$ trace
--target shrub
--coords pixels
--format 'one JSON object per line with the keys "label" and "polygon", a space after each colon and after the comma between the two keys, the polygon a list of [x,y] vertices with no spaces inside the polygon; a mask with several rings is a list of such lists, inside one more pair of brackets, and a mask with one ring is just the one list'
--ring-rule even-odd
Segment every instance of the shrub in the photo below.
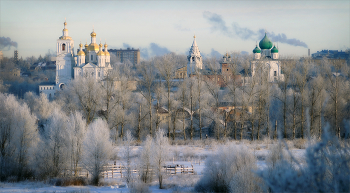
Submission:
{"label": "shrub", "polygon": [[272,192],[349,192],[350,190],[349,178],[350,174],[350,147],[348,143],[342,143],[336,138],[331,138],[327,135],[325,135],[321,142],[309,146],[306,150],[306,165],[302,166],[291,156],[292,163],[283,158],[274,165],[270,165],[267,169],[257,172],[258,175],[262,177],[266,184]]}
{"label": "shrub", "polygon": [[246,146],[240,145],[229,144],[229,145],[218,148],[219,149],[218,153],[211,156],[207,159],[205,169],[203,176],[199,181],[195,187],[195,190],[199,192],[243,192],[247,190],[251,190],[253,192],[259,192],[263,190],[254,182],[261,181],[253,172],[253,170],[257,169],[256,163],[256,159],[253,152],[250,151]]}

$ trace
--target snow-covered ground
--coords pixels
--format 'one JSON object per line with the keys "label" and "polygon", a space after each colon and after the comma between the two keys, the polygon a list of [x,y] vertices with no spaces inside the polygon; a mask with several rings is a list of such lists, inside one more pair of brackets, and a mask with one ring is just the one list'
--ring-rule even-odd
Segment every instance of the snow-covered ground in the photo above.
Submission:
{"label": "snow-covered ground", "polygon": [[[214,145],[174,145],[169,148],[170,160],[165,164],[170,165],[182,165],[186,167],[193,167],[194,171],[194,174],[186,174],[166,175],[164,181],[164,187],[167,189],[159,189],[157,181],[152,182],[149,191],[157,193],[164,193],[177,191],[182,192],[193,191],[194,186],[200,178],[205,168],[205,162],[206,158],[217,151],[222,145],[218,144]],[[49,183],[39,182],[28,182],[10,183],[4,182],[0,183],[0,193],[5,192],[11,192],[15,193],[22,192],[32,192],[41,193],[54,192],[83,193],[87,192],[91,193],[96,192],[106,193],[113,192],[130,192],[124,180],[125,179],[102,179],[103,186],[98,187],[94,186],[73,186],[63,187],[50,185]],[[233,143],[241,145],[246,145],[254,153],[257,158],[257,162],[258,168],[262,169],[266,167],[266,160],[265,160],[269,153],[268,144],[264,143],[250,143],[246,141],[246,143],[236,141],[228,143]],[[302,160],[305,154],[305,149],[297,149],[293,147],[290,147],[290,151],[297,160]],[[122,165],[126,163],[121,159],[122,155],[122,147],[118,146],[115,150],[118,154],[118,162]],[[140,146],[134,146],[132,150],[135,163],[137,156],[142,147]]]}

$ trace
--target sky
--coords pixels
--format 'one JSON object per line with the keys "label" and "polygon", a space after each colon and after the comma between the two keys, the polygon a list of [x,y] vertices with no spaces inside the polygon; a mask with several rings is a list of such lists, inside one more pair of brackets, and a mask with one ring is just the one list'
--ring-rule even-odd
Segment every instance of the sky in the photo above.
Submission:
{"label": "sky", "polygon": [[187,55],[196,34],[196,41],[203,57],[220,56],[228,52],[252,53],[255,46],[263,37],[265,32],[269,38],[279,49],[279,54],[285,56],[306,56],[309,48],[312,54],[323,49],[336,50],[345,50],[350,48],[350,0],[334,1],[294,1],[288,0],[260,1],[256,0],[248,1],[165,1],[120,1],[109,0],[93,1],[56,1],[52,0],[44,1],[0,0],[0,47],[5,57],[13,57],[14,50],[18,49],[19,57],[42,56],[48,53],[56,54],[56,41],[62,34],[63,24],[66,17],[67,29],[75,44],[75,53],[78,48],[79,43],[90,43],[90,33],[95,29],[97,42],[106,42],[110,48],[118,49],[127,47],[140,49],[142,59],[171,52]]}

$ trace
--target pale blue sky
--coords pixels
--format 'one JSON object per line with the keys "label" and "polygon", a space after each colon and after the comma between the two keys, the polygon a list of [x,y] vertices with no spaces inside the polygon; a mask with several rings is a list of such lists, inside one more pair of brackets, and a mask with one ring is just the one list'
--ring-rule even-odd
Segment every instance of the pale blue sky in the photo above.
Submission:
{"label": "pale blue sky", "polygon": [[[260,41],[264,30],[266,30],[271,40],[279,41],[279,54],[284,55],[295,55],[300,56],[307,55],[307,49],[311,48],[311,53],[324,49],[331,49],[344,50],[350,47],[350,0],[339,1],[225,1],[89,1],[12,1],[0,0],[0,37],[9,37],[13,41],[18,43],[19,55],[23,57],[45,55],[49,50],[56,52],[55,47],[56,41],[62,33],[64,18],[67,19],[69,34],[75,42],[75,51],[80,43],[90,42],[90,34],[94,25],[98,41],[107,42],[110,48],[123,48],[126,44],[136,48],[141,48],[141,55],[160,54],[168,50],[181,54],[187,53],[192,43],[194,32],[201,53],[208,55],[216,51],[223,55],[226,51],[245,51],[251,53],[255,47],[256,41]],[[4,56],[13,56],[14,47],[2,48]]]}

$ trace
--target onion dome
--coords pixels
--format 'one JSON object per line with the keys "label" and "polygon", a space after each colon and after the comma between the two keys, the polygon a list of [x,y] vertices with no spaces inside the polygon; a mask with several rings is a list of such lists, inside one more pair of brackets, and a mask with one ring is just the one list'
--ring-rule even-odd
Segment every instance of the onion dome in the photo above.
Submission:
{"label": "onion dome", "polygon": [[96,33],[94,31],[90,34],[91,36],[92,37],[96,37]]}
{"label": "onion dome", "polygon": [[80,56],[85,56],[85,54],[83,50],[82,49],[83,45],[81,43],[79,44],[80,50],[77,55]]}
{"label": "onion dome", "polygon": [[86,50],[91,51],[98,51],[99,49],[99,48],[98,44],[94,43],[91,43],[88,47],[88,49]]}
{"label": "onion dome", "polygon": [[266,34],[266,33],[265,31],[265,35],[264,37],[259,43],[260,50],[261,49],[271,49],[273,45],[271,41],[269,39]]}
{"label": "onion dome", "polygon": [[105,42],[104,46],[105,50],[104,48],[105,55],[109,56],[110,54],[107,49],[108,46]]}
{"label": "onion dome", "polygon": [[278,49],[274,46],[271,51],[271,53],[278,53]]}
{"label": "onion dome", "polygon": [[85,56],[85,52],[81,50],[80,50],[77,55],[80,56]]}
{"label": "onion dome", "polygon": [[261,51],[256,44],[255,50],[254,48],[253,53],[261,53]]}
{"label": "onion dome", "polygon": [[105,54],[102,50],[102,45],[100,42],[99,47],[99,53],[98,51],[97,56],[104,56]]}

